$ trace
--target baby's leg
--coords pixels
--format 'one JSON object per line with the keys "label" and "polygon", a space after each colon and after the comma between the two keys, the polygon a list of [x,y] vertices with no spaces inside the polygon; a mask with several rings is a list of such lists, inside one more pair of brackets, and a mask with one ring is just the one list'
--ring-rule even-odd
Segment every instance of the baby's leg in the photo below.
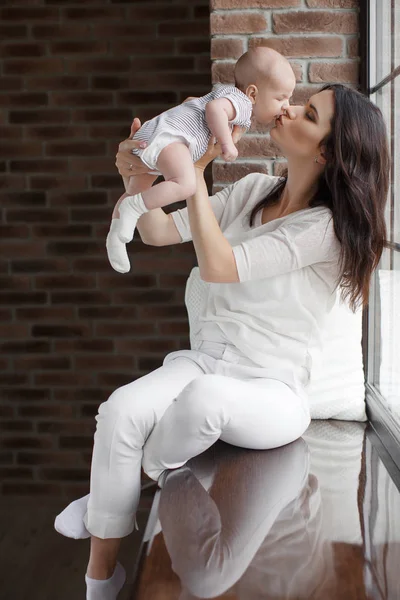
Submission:
{"label": "baby's leg", "polygon": [[[144,174],[137,176],[132,176],[127,187],[127,191],[120,197],[115,206],[113,211],[111,225],[106,242],[106,246],[109,262],[114,269],[119,272],[124,273],[130,271],[130,264],[125,244],[119,236],[122,224],[120,220],[120,213],[119,208],[123,200],[130,195],[139,193],[150,188],[156,178],[156,175]],[[133,234],[136,224],[136,220],[131,224],[128,211],[124,216],[124,226]]]}
{"label": "baby's leg", "polygon": [[149,210],[163,206],[186,199],[194,194],[196,190],[196,177],[193,162],[189,148],[184,143],[178,142],[174,142],[162,149],[157,162],[157,169],[163,174],[165,181],[160,183],[148,190],[142,193],[143,202]]}

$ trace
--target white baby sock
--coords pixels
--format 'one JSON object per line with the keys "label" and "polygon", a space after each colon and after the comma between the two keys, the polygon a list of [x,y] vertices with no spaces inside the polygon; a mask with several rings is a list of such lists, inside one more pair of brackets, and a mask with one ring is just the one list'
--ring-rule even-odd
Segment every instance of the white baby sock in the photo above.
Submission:
{"label": "white baby sock", "polygon": [[61,535],[75,539],[84,539],[89,538],[91,534],[87,530],[84,524],[83,518],[87,510],[88,501],[90,496],[89,494],[72,502],[55,518],[54,527]]}
{"label": "white baby sock", "polygon": [[119,230],[118,235],[121,242],[126,243],[130,242],[133,238],[133,237],[137,222],[141,215],[149,211],[145,205],[141,194],[139,192],[138,194],[124,198],[119,207],[120,219]]}
{"label": "white baby sock", "polygon": [[87,587],[86,600],[116,600],[118,595],[126,580],[126,573],[124,568],[118,561],[113,574],[109,579],[101,580],[93,579],[85,575],[85,579]]}

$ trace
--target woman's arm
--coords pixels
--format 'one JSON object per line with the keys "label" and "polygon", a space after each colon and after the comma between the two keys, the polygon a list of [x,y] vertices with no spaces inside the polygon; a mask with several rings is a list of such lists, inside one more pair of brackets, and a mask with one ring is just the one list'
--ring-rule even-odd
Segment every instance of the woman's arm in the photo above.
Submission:
{"label": "woman's arm", "polygon": [[[221,283],[228,283],[239,282],[239,276],[237,271],[235,258],[230,244],[223,234],[208,201],[208,193],[204,178],[204,170],[209,163],[220,154],[220,145],[213,146],[215,141],[211,140],[208,150],[204,156],[195,164],[197,187],[195,195],[187,199],[188,215],[201,278],[206,282]],[[233,140],[236,144],[243,132],[239,128],[235,128],[233,134]]]}

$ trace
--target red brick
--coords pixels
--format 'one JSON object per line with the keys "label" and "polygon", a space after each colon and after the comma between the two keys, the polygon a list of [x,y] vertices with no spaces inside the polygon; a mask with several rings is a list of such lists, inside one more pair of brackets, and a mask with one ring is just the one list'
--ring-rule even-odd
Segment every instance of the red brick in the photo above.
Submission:
{"label": "red brick", "polygon": [[129,88],[129,76],[123,77],[114,76],[93,76],[91,79],[91,85],[92,89],[108,89],[113,91],[117,89],[122,89]]}
{"label": "red brick", "polygon": [[[78,317],[81,319],[85,319],[92,318],[97,320],[120,319],[125,321],[132,320],[136,320],[137,316],[137,312],[135,307],[119,306],[90,306],[88,307],[78,307]],[[141,326],[144,324],[138,324],[137,326],[141,333],[152,333],[154,331],[154,327],[150,327],[146,324],[145,328]],[[146,331],[142,332],[144,328]]]}
{"label": "red brick", "polygon": [[50,45],[50,53],[54,55],[59,54],[63,55],[72,54],[105,54],[108,50],[108,43],[104,40],[92,40],[65,40],[52,42]]}
{"label": "red brick", "polygon": [[0,23],[0,39],[28,38],[28,27],[25,25],[15,24],[9,25],[11,24]]}
{"label": "red brick", "polygon": [[190,37],[190,38],[209,35],[210,31],[210,24],[208,19],[206,20],[196,20],[192,21],[188,20],[166,22],[159,24],[158,29],[159,35],[163,36],[163,35],[179,37]]}
{"label": "red brick", "polygon": [[166,353],[178,349],[176,340],[172,339],[162,339],[159,338],[155,339],[145,339],[141,340],[135,339],[129,339],[127,340],[123,339],[116,340],[115,347],[117,353],[136,353],[141,356],[150,353],[150,354],[154,353],[158,354],[163,352]]}
{"label": "red brick", "polygon": [[104,156],[106,149],[104,142],[81,140],[73,140],[62,142],[51,142],[46,145],[46,155],[55,157],[64,156],[68,157],[75,156]]}
{"label": "red brick", "polygon": [[39,370],[43,370],[66,369],[70,370],[71,366],[71,362],[69,358],[65,357],[56,357],[52,356],[50,357],[25,357],[14,359],[14,368],[29,371],[33,369]]}
{"label": "red brick", "polygon": [[12,239],[16,237],[23,238],[28,238],[30,231],[28,226],[24,226],[19,224],[20,225],[0,225],[0,239],[4,240],[8,238]]}
{"label": "red brick", "polygon": [[59,9],[52,7],[32,7],[16,8],[9,7],[1,9],[0,16],[1,21],[21,21],[25,23],[35,21],[58,21],[59,15]]}
{"label": "red brick", "polygon": [[[80,454],[76,452],[29,452],[17,452],[17,464],[40,465],[54,464],[56,466],[64,465],[69,466],[72,464],[80,464],[82,461]],[[52,408],[58,408],[57,406]]]}
{"label": "red brick", "polygon": [[27,221],[36,222],[66,222],[68,219],[68,213],[65,211],[54,209],[40,210],[35,210],[19,209],[13,210],[9,209],[7,213],[7,218],[9,222],[29,222]]}
{"label": "red brick", "polygon": [[75,353],[86,352],[97,352],[104,353],[102,352],[112,353],[114,349],[114,341],[110,339],[104,339],[95,338],[91,339],[69,339],[55,340],[54,345],[54,352],[71,352]]}
{"label": "red brick", "polygon": [[[3,397],[7,397],[7,386],[20,386],[28,383],[28,377],[27,373],[0,373],[0,384],[2,387],[2,391]],[[1,446],[1,438],[0,440],[0,448]]]}
{"label": "red brick", "polygon": [[31,90],[43,90],[47,91],[62,90],[70,91],[72,89],[77,90],[88,89],[89,85],[89,79],[88,75],[85,76],[61,75],[49,77],[46,76],[30,78],[25,80],[26,89]]}
{"label": "red brick", "polygon": [[[55,324],[43,324],[39,325],[35,324],[32,327],[32,337],[46,337],[50,338],[65,337],[76,337],[87,336],[89,333],[89,324],[69,323],[65,325]],[[45,342],[34,341],[35,344],[45,344]]]}
{"label": "red brick", "polygon": [[235,13],[228,13],[211,13],[210,24],[211,22],[211,33],[215,35],[216,34],[252,33],[252,34],[261,32],[267,30],[268,24],[263,14],[249,12]]}
{"label": "red brick", "polygon": [[[66,127],[60,127],[56,125],[45,125],[33,126],[27,125],[25,129],[27,138],[36,140],[38,139],[42,141],[64,139],[70,139],[86,137],[88,130],[88,126],[81,126],[73,125]],[[74,177],[70,176],[72,182]]]}
{"label": "red brick", "polygon": [[5,75],[16,75],[20,76],[27,75],[33,75],[46,73],[49,74],[63,74],[64,66],[61,58],[49,57],[40,57],[42,58],[18,59],[6,59],[3,63],[3,71]]}
{"label": "red brick", "polygon": [[[73,92],[67,93],[53,92],[50,96],[50,104],[54,106],[66,106],[70,107],[81,106],[112,106],[113,102],[113,97],[111,93],[102,92],[102,93],[90,91],[92,92]],[[70,136],[75,138],[76,136],[71,132]]]}
{"label": "red brick", "polygon": [[5,448],[11,448],[19,450],[24,448],[39,449],[48,449],[54,447],[54,442],[52,438],[43,435],[39,437],[19,436],[11,436],[9,437],[1,436],[0,441],[0,447]]}
{"label": "red brick", "polygon": [[264,137],[255,137],[245,136],[238,142],[237,146],[239,151],[239,156],[242,158],[254,157],[265,158],[271,158],[275,157],[275,153],[270,144],[268,138]]}
{"label": "red brick", "polygon": [[264,9],[273,8],[285,8],[300,6],[301,0],[211,0],[211,10],[226,9],[235,9],[258,8]]}
{"label": "red brick", "polygon": [[11,467],[0,467],[0,476],[3,481],[12,480],[24,479],[28,479],[28,480],[33,478],[33,473],[32,469],[13,466]]}
{"label": "red brick", "polygon": [[[94,291],[65,292],[59,293],[57,292],[51,293],[51,300],[52,304],[91,304],[96,305],[109,303],[109,297],[108,293],[103,291],[93,290]],[[109,264],[107,268],[110,268]]]}
{"label": "red brick", "polygon": [[102,336],[114,338],[129,336],[127,337],[146,335],[151,334],[155,329],[147,323],[141,323],[139,318],[139,322],[128,323],[120,322],[122,323],[113,322],[111,323],[97,322],[95,326],[95,331],[97,336]]}
{"label": "red brick", "polygon": [[17,77],[2,77],[1,82],[1,87],[2,91],[10,91],[21,90],[23,86],[24,81]]}
{"label": "red brick", "polygon": [[[111,39],[110,44],[111,53],[121,56],[121,54],[135,55],[133,59],[136,62],[136,55],[141,55],[143,51],[143,40],[139,37],[123,38],[119,40],[117,36],[116,39]],[[164,56],[173,55],[175,52],[175,39],[160,39],[154,38],[146,47],[146,55],[157,55]],[[181,42],[177,39],[178,47]]]}
{"label": "red brick", "polygon": [[177,47],[177,51],[179,55],[186,54],[199,55],[204,54],[208,56],[210,55],[210,42],[208,38],[195,38],[191,40],[186,39],[176,40]]}
{"label": "red brick", "polygon": [[6,108],[10,107],[14,108],[18,107],[25,108],[34,107],[47,106],[49,102],[48,99],[48,95],[43,93],[19,93],[15,94],[0,94],[0,107],[4,107]]}
{"label": "red brick", "polygon": [[92,232],[92,227],[89,225],[68,225],[64,226],[52,225],[40,225],[32,227],[32,232],[34,236],[39,238],[43,237],[48,238],[63,238],[80,237],[87,238],[91,236]]}
{"label": "red brick", "polygon": [[341,38],[332,36],[326,37],[312,37],[300,36],[298,37],[288,37],[252,38],[249,42],[249,47],[266,46],[274,49],[287,57],[338,57],[342,55],[343,43]]}
{"label": "red brick", "polygon": [[49,401],[51,398],[51,390],[42,388],[44,389],[35,388],[37,389],[27,388],[3,388],[2,393],[3,399],[13,402],[36,402]]}
{"label": "red brick", "polygon": [[236,59],[240,57],[244,52],[244,44],[243,40],[235,38],[230,39],[228,38],[213,38],[211,41],[211,59]]}
{"label": "red brick", "polygon": [[45,259],[47,258],[39,260],[30,260],[30,259],[18,261],[12,260],[11,267],[11,271],[15,273],[35,273],[39,271],[44,272],[51,272],[55,270],[58,272],[63,271],[69,271],[69,265],[66,259]]}
{"label": "red brick", "polygon": [[187,314],[186,307],[181,305],[176,305],[170,304],[167,306],[143,306],[137,307],[139,320],[144,319],[162,319],[166,318],[170,319],[179,318],[186,320],[187,318]]}
{"label": "red brick", "polygon": [[128,369],[133,367],[134,356],[126,356],[120,355],[116,356],[110,355],[92,355],[86,354],[81,356],[76,354],[75,359],[75,368],[85,370],[100,369],[109,371],[117,369]]}
{"label": "red brick", "polygon": [[338,82],[343,83],[354,83],[358,82],[359,72],[359,65],[357,61],[348,62],[334,63],[312,63],[309,68],[309,78],[310,82],[319,83],[325,82],[334,83]]}
{"label": "red brick", "polygon": [[123,20],[125,16],[123,7],[113,6],[98,6],[96,7],[73,7],[64,9],[64,16],[68,19],[88,20],[89,21],[96,19],[119,19]]}
{"label": "red brick", "polygon": [[0,305],[25,304],[43,304],[47,302],[47,297],[45,293],[41,292],[6,292],[0,291]]}
{"label": "red brick", "polygon": [[68,123],[70,119],[69,110],[45,109],[34,109],[36,110],[15,111],[11,110],[9,113],[9,122],[19,124],[29,124],[45,122],[48,123]]}
{"label": "red brick", "polygon": [[69,448],[82,449],[92,449],[93,445],[93,436],[86,437],[82,436],[60,436],[59,445],[61,449],[66,448],[71,449]]}
{"label": "red brick", "polygon": [[[12,188],[17,189],[26,190],[26,184],[24,178],[19,175],[13,175],[8,173],[0,175],[0,189],[3,190]],[[2,203],[4,203],[4,196],[2,196]]]}
{"label": "red brick", "polygon": [[13,43],[3,44],[0,48],[0,56],[3,58],[30,57],[37,57],[42,56],[46,54],[46,48],[44,44],[35,43],[29,42],[24,43]]}
{"label": "red brick", "polygon": [[24,207],[42,207],[46,206],[46,198],[44,192],[19,191],[17,192],[7,192],[2,195],[2,200],[3,206],[10,206],[14,207],[19,206]]}
{"label": "red brick", "polygon": [[89,435],[93,432],[95,428],[95,424],[93,422],[65,421],[43,421],[37,423],[37,429],[39,433],[48,433],[78,435]]}
{"label": "red brick", "polygon": [[68,161],[66,160],[47,158],[49,159],[31,160],[14,160],[10,161],[10,171],[21,173],[62,173],[68,171]]}
{"label": "red brick", "polygon": [[[54,205],[73,207],[97,206],[107,204],[107,194],[103,191],[93,191],[73,192],[69,193],[65,191],[54,190],[48,193],[49,204]],[[82,188],[85,186],[82,183]]]}
{"label": "red brick", "polygon": [[93,381],[92,373],[85,373],[74,371],[72,379],[71,377],[71,373],[56,371],[55,372],[41,373],[34,374],[34,385],[55,386],[60,386],[60,387],[73,384],[74,385],[90,385]]}
{"label": "red brick", "polygon": [[239,163],[235,164],[227,163],[221,163],[214,163],[213,168],[214,181],[225,182],[234,182],[251,173],[263,173],[268,174],[268,167],[266,163]]}
{"label": "red brick", "polygon": [[133,21],[122,21],[94,22],[92,25],[92,35],[96,38],[113,38],[126,37],[131,38],[134,36],[138,38],[142,37],[143,44],[147,45],[149,42],[148,35],[153,39],[156,35],[156,29],[157,25],[156,21],[137,22]]}
{"label": "red brick", "polygon": [[65,21],[61,23],[37,24],[32,26],[32,36],[41,40],[47,38],[54,40],[60,40],[66,38],[70,39],[73,38],[81,38],[90,32],[90,23],[82,21],[80,22],[75,21],[73,23]]}
{"label": "red brick", "polygon": [[[0,289],[25,290],[29,290],[31,286],[30,276],[18,275],[6,275],[4,276],[0,276]],[[4,245],[4,249],[8,249],[8,245]],[[1,331],[1,325],[0,328]]]}
{"label": "red brick", "polygon": [[171,88],[184,85],[191,88],[191,95],[195,95],[197,90],[201,89],[201,93],[196,95],[201,95],[207,92],[209,87],[211,87],[211,78],[209,74],[188,73],[183,75],[179,73],[170,72],[172,73],[159,73],[156,79],[152,73],[135,73],[132,77],[130,83],[131,87],[139,88],[143,90],[171,90]]}
{"label": "red brick", "polygon": [[212,80],[213,84],[219,83],[224,84],[234,83],[234,67],[235,67],[234,63],[222,62],[214,62],[212,65]]}
{"label": "red brick", "polygon": [[16,316],[17,320],[41,321],[70,320],[74,318],[75,311],[73,307],[49,306],[44,307],[24,308],[16,308]]}
{"label": "red brick", "polygon": [[132,112],[127,109],[123,109],[111,108],[107,109],[103,108],[100,109],[96,108],[91,109],[78,109],[73,111],[72,118],[74,122],[81,122],[88,123],[109,121],[117,121],[127,123],[132,123]]}
{"label": "red brick", "polygon": [[130,71],[131,67],[129,57],[117,57],[103,56],[105,57],[69,58],[64,59],[67,71],[71,74],[98,73],[114,73]]}
{"label": "red brick", "polygon": [[7,143],[7,146],[0,147],[0,158],[8,158],[6,157],[12,158],[16,157],[25,158],[35,156],[42,157],[42,149],[41,144],[33,142],[28,142],[25,141],[17,143]]}
{"label": "red brick", "polygon": [[307,4],[310,8],[342,8],[346,9],[353,8],[359,8],[359,4],[360,0],[306,0]]}
{"label": "red brick", "polygon": [[96,288],[96,279],[94,275],[81,275],[73,274],[63,275],[54,274],[50,275],[37,275],[35,278],[35,288],[39,290],[43,289],[44,290],[49,289],[53,290],[62,289],[69,289],[92,288]]}
{"label": "red brick", "polygon": [[149,6],[137,5],[128,9],[127,15],[127,19],[132,22],[144,20],[144,22],[151,21],[155,19],[158,21],[168,21],[176,19],[188,19],[190,10],[189,6],[182,5],[174,6],[170,4],[166,6],[160,4],[157,6],[151,5]]}
{"label": "red brick", "polygon": [[[75,413],[75,407],[71,405],[55,405],[50,404],[46,405],[26,405],[18,406],[18,415],[25,417],[59,417],[66,418],[73,417]],[[18,456],[19,460],[21,457],[19,454]],[[44,463],[44,458],[42,455],[42,459]]]}
{"label": "red brick", "polygon": [[330,11],[316,11],[305,10],[301,11],[293,11],[286,13],[277,13],[273,15],[273,29],[276,34],[284,34],[298,32],[320,32],[340,34],[349,34],[358,32],[358,15],[355,13],[337,13]]}
{"label": "red brick", "polygon": [[347,48],[348,56],[351,58],[358,58],[359,56],[359,41],[358,37],[353,37],[355,38],[350,38],[347,42]]}
{"label": "red brick", "polygon": [[4,483],[2,487],[2,492],[4,496],[16,496],[43,497],[47,498],[50,496],[57,496],[61,495],[62,487],[58,484],[30,483]]}

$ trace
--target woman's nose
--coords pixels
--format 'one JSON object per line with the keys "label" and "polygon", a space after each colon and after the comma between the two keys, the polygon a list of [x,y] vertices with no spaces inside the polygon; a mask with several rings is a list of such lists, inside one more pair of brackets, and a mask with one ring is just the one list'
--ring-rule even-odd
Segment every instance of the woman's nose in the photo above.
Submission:
{"label": "woman's nose", "polygon": [[286,117],[292,120],[295,119],[297,115],[296,110],[297,107],[295,107],[288,105],[285,110]]}

